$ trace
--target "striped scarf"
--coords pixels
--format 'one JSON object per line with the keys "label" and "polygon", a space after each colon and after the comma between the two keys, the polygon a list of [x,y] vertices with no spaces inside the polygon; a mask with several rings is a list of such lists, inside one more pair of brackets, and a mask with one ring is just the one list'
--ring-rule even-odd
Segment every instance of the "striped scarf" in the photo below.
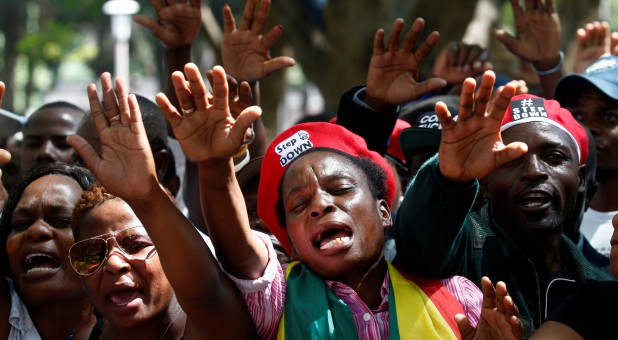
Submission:
{"label": "striped scarf", "polygon": [[[461,338],[454,320],[454,314],[464,313],[463,308],[457,299],[437,280],[428,280],[403,274],[388,262],[389,282],[389,333],[391,339],[450,339]],[[284,312],[279,325],[278,339],[358,339],[355,322],[350,308],[330,290],[323,280],[306,266],[297,261],[290,264],[286,271],[287,288]]]}

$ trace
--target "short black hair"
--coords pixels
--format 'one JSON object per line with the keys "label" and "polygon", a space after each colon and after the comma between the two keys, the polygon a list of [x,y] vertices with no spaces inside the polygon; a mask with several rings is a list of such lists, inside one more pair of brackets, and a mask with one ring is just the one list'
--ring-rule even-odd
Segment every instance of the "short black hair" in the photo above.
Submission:
{"label": "short black hair", "polygon": [[[385,171],[371,159],[366,157],[357,157],[336,149],[321,147],[317,147],[309,150],[303,154],[303,156],[313,152],[322,151],[326,151],[340,155],[349,160],[359,169],[364,173],[368,181],[369,188],[374,199],[383,199],[387,200],[388,196],[387,176]],[[282,188],[281,183],[279,183],[278,192],[278,198],[276,206],[276,212],[279,224],[284,227],[286,227],[286,222],[285,211],[282,196]],[[290,165],[295,161],[302,157],[298,157],[290,163]],[[282,180],[285,176],[285,172],[282,178]]]}
{"label": "short black hair", "polygon": [[59,175],[68,177],[74,179],[80,186],[83,190],[87,190],[91,185],[95,183],[95,178],[88,169],[78,166],[61,163],[47,163],[36,167],[30,171],[18,182],[9,195],[2,208],[2,214],[0,217],[0,249],[0,264],[2,272],[6,277],[11,277],[8,261],[8,255],[6,251],[6,243],[9,235],[12,230],[12,215],[25,189],[34,181],[45,176],[52,175]]}
{"label": "short black hair", "polygon": [[55,101],[44,104],[38,108],[31,114],[27,118],[22,127],[28,126],[30,121],[34,118],[41,112],[45,110],[49,110],[53,109],[64,108],[68,110],[66,111],[71,111],[79,113],[80,115],[79,119],[81,120],[83,117],[87,115],[86,111],[76,105],[69,102],[63,101]]}

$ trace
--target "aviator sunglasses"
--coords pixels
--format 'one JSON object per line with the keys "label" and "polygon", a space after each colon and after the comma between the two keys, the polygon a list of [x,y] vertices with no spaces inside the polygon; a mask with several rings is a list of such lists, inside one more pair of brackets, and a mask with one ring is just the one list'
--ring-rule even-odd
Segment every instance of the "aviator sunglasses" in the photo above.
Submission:
{"label": "aviator sunglasses", "polygon": [[[113,239],[121,253],[125,255],[127,259],[138,260],[144,260],[152,258],[156,252],[154,245],[143,226],[135,226],[112,233],[107,233],[77,242],[70,247],[68,256],[71,266],[79,275],[86,276],[94,274],[102,267],[110,253],[110,249],[108,241]],[[106,237],[111,234],[112,236]]]}

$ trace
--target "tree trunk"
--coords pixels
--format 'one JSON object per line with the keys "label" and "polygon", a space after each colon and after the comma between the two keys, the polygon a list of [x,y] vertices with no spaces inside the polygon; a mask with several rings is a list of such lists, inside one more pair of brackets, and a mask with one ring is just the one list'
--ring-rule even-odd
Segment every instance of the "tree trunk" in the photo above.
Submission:
{"label": "tree trunk", "polygon": [[3,8],[1,12],[0,28],[4,33],[4,47],[3,56],[4,64],[0,69],[0,78],[6,85],[6,89],[2,105],[5,110],[14,111],[15,77],[15,69],[18,55],[17,46],[17,41],[22,38],[25,31],[26,15],[26,1],[5,1],[2,5]]}

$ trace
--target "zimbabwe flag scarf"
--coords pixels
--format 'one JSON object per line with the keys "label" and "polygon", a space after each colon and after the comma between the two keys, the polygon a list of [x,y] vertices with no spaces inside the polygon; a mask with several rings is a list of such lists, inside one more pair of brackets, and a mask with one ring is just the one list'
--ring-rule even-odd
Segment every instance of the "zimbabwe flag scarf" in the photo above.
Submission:
{"label": "zimbabwe flag scarf", "polygon": [[[290,264],[286,271],[287,288],[284,312],[279,324],[278,339],[359,339],[351,310],[344,302],[333,293],[320,277],[299,261]],[[457,299],[437,280],[429,280],[401,273],[387,261],[390,281],[389,298],[389,329],[390,339],[455,339],[461,337],[454,321],[454,314],[464,313],[463,308]]]}

